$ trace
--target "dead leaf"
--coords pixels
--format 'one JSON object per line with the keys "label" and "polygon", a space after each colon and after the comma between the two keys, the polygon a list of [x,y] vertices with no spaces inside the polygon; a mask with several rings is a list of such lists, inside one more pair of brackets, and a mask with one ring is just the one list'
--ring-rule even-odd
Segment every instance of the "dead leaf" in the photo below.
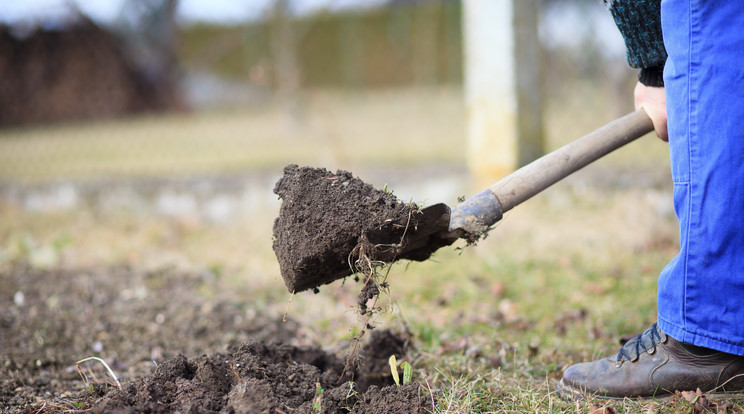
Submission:
{"label": "dead leaf", "polygon": [[653,402],[654,403],[650,403],[643,406],[643,413],[646,414],[657,414],[661,412],[661,406],[659,403]]}
{"label": "dead leaf", "polygon": [[602,295],[606,293],[607,289],[601,285],[597,283],[591,282],[586,282],[582,287],[582,291],[588,293],[592,295]]}
{"label": "dead leaf", "polygon": [[616,414],[616,412],[614,408],[610,406],[603,406],[593,405],[589,407],[589,414]]}
{"label": "dead leaf", "polygon": [[689,402],[692,407],[694,413],[700,413],[704,412],[709,408],[713,408],[710,402],[707,398],[702,392],[699,387],[696,391],[685,391],[679,392],[682,398]]}
{"label": "dead leaf", "polygon": [[440,354],[445,353],[451,353],[453,352],[463,354],[469,346],[469,340],[466,338],[458,338],[457,340],[451,341],[443,341],[440,346],[439,351]]}
{"label": "dead leaf", "polygon": [[502,363],[502,361],[500,357],[496,355],[492,356],[491,356],[489,360],[490,363],[492,368],[497,369],[501,367]]}
{"label": "dead leaf", "polygon": [[504,319],[507,324],[515,322],[519,319],[518,309],[517,305],[508,299],[504,299],[499,302],[498,307],[499,312],[503,315]]}
{"label": "dead leaf", "polygon": [[494,298],[498,299],[502,298],[505,292],[506,288],[506,286],[504,282],[496,282],[491,285],[490,289],[491,293]]}
{"label": "dead leaf", "polygon": [[698,397],[698,394],[694,391],[678,391],[679,394],[684,400],[688,402],[692,402],[694,399]]}
{"label": "dead leaf", "polygon": [[568,311],[558,315],[554,324],[554,329],[559,336],[565,336],[571,324],[585,320],[588,312],[583,308],[581,309],[576,309]]}

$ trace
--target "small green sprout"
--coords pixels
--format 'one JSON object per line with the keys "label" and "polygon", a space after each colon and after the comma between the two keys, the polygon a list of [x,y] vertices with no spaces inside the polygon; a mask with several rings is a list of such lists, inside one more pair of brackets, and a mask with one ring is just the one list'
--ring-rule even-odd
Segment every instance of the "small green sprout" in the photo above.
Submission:
{"label": "small green sprout", "polygon": [[[412,367],[409,362],[404,361],[401,363],[401,367],[403,370],[403,378],[402,385],[405,385],[411,382],[412,378]],[[397,386],[401,386],[401,383],[397,368],[397,360],[394,354],[389,359],[389,363],[393,379]]]}
{"label": "small green sprout", "polygon": [[318,413],[320,413],[322,409],[321,403],[322,397],[324,390],[319,382],[317,382],[316,385],[316,391],[315,396],[313,400],[313,410]]}
{"label": "small green sprout", "polygon": [[397,361],[395,355],[391,355],[389,359],[389,363],[393,379],[397,386],[400,386],[400,380],[399,375],[397,369]]}
{"label": "small green sprout", "polygon": [[401,363],[401,367],[403,370],[403,385],[405,385],[411,382],[413,370],[411,364],[406,361],[405,361]]}

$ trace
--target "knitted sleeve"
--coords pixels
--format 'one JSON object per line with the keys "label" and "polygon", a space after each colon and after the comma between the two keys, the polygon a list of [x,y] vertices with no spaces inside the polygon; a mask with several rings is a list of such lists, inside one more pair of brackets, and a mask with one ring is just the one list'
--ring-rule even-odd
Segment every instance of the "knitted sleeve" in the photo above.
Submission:
{"label": "knitted sleeve", "polygon": [[660,0],[604,0],[610,11],[625,41],[627,52],[627,63],[632,67],[642,69],[639,78],[642,83],[651,86],[663,86],[663,79],[662,74],[667,55],[663,44],[660,14]]}

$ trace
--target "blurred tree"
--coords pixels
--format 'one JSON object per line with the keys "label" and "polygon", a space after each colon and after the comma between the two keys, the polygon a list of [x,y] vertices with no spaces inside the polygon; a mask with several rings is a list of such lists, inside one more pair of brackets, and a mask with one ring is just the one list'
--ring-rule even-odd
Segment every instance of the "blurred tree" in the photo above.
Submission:
{"label": "blurred tree", "polygon": [[421,85],[431,85],[436,84],[438,78],[437,67],[438,42],[439,20],[441,13],[441,7],[442,3],[439,1],[431,1],[427,2],[423,2],[414,9],[413,52],[414,52],[412,66],[414,84]]}
{"label": "blurred tree", "polygon": [[177,107],[183,105],[178,97],[178,79],[179,75],[178,62],[178,42],[175,16],[178,0],[126,0],[114,25],[114,30],[120,38],[124,40],[127,56],[132,62],[132,66],[140,73],[145,84],[143,87],[163,91],[157,96],[178,101],[170,103]]}

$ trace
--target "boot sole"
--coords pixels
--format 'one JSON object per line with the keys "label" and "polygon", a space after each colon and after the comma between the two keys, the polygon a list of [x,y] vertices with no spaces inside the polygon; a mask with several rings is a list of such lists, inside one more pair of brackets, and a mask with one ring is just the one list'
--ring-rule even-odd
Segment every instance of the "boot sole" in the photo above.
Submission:
{"label": "boot sole", "polygon": [[[571,402],[580,401],[587,399],[616,400],[633,399],[631,400],[667,401],[676,394],[667,392],[650,396],[635,396],[631,397],[627,396],[618,397],[586,392],[585,390],[578,389],[566,384],[562,378],[556,388],[556,392],[560,399]],[[704,392],[702,394],[709,398],[725,398],[735,396],[744,396],[744,390],[737,392],[714,392],[710,393]]]}

